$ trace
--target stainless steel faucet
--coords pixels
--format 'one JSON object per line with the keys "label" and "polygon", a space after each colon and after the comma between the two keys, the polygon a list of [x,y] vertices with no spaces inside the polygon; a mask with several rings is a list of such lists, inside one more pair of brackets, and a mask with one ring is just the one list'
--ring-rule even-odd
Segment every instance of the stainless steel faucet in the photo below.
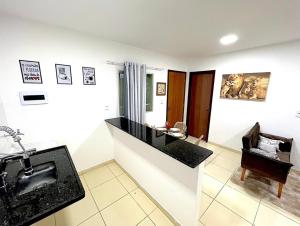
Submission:
{"label": "stainless steel faucet", "polygon": [[16,130],[18,131],[16,132],[11,128],[7,126],[0,126],[0,131],[6,132],[6,133],[14,139],[14,142],[17,142],[21,148],[24,154],[24,157],[29,157],[26,150],[22,144],[21,143],[21,139],[19,135],[21,135],[20,130]]}
{"label": "stainless steel faucet", "polygon": [[22,152],[15,153],[9,154],[4,153],[0,153],[0,189],[2,189],[6,190],[6,187],[5,178],[7,175],[6,171],[5,173],[5,168],[8,161],[16,157],[20,157],[20,155],[23,159],[23,163],[21,162],[22,165],[24,169],[25,175],[32,175],[33,171],[32,165],[31,165],[30,161],[29,156],[36,151],[36,149],[28,150],[25,149],[21,142],[20,134],[21,135],[23,135],[19,130],[15,131],[11,128],[7,126],[0,126],[0,132],[6,132],[7,134],[13,138],[14,142],[18,143],[22,150]]}

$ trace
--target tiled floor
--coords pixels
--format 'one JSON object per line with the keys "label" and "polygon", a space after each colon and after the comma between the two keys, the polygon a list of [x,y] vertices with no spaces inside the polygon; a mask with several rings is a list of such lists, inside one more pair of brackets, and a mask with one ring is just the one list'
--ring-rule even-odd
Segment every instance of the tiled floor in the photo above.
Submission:
{"label": "tiled floor", "polygon": [[129,176],[114,162],[91,170],[80,177],[86,192],[86,197],[78,202],[66,208],[33,225],[35,226],[137,226],[173,226],[172,222],[169,219]]}
{"label": "tiled floor", "polygon": [[[84,174],[81,178],[84,187],[86,191],[86,197],[82,200],[43,220],[34,226],[136,226],[169,226],[174,225],[164,214],[148,197],[128,175],[115,163],[109,164],[92,170]],[[206,143],[201,143],[201,145],[213,150],[214,154],[205,162],[204,179],[202,191],[199,226],[294,226],[300,226],[300,218],[293,215],[278,207],[266,202],[256,195],[250,195],[242,188],[230,182],[230,177],[240,164],[241,153],[236,152]],[[193,142],[193,137],[187,140]]]}
{"label": "tiled floor", "polygon": [[[204,184],[203,182],[200,215],[200,225],[209,226],[241,226],[245,225],[264,226],[300,226],[300,218],[293,215],[280,208],[269,203],[267,203],[255,194],[251,195],[245,192],[242,187],[234,184],[229,180],[234,171],[240,166],[241,153],[236,152],[213,145],[205,143],[199,144],[214,151],[214,154],[206,161],[205,165]],[[189,137],[188,141],[194,142],[195,138]]]}

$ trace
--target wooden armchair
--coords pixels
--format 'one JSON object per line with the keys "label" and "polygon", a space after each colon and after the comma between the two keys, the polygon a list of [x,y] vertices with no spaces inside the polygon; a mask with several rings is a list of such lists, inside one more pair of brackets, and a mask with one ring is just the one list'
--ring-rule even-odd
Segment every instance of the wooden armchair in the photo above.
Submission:
{"label": "wooden armchair", "polygon": [[[293,139],[290,139],[282,137],[264,133],[260,133],[260,126],[257,122],[254,127],[242,138],[243,143],[241,165],[242,169],[241,180],[244,180],[245,173],[247,169],[255,172],[263,176],[274,180],[279,182],[278,191],[277,195],[280,199],[283,187],[286,182],[287,177],[291,167],[294,165],[290,163],[290,153]],[[258,153],[252,152],[249,150],[252,148],[257,148],[258,143],[259,139],[259,135],[272,139],[283,141],[279,145],[280,152],[277,152],[278,159],[272,158],[267,157]]]}

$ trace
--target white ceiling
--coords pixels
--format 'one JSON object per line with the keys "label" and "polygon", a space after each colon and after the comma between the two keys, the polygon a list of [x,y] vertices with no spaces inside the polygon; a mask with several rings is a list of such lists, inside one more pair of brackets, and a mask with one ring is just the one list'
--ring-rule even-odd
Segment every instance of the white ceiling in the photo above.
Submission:
{"label": "white ceiling", "polygon": [[[103,38],[159,52],[178,57],[197,57],[211,55],[245,49],[266,45],[300,39],[300,0],[180,0],[72,0],[0,0],[0,11],[54,25],[62,26],[86,33],[97,35]],[[238,42],[230,46],[220,46],[219,41],[220,37],[229,33],[236,33],[240,38]]]}

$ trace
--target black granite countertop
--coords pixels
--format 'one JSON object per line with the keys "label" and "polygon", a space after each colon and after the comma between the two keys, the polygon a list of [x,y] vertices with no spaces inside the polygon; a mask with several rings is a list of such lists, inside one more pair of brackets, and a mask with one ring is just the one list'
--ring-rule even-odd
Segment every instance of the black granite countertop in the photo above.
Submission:
{"label": "black granite countertop", "polygon": [[85,192],[73,163],[66,146],[61,146],[37,152],[30,157],[32,165],[35,166],[45,163],[50,163],[55,164],[57,171],[57,178],[56,182],[50,185],[43,187],[20,196],[16,196],[16,187],[15,187],[18,173],[22,168],[18,159],[8,163],[5,171],[8,173],[6,180],[8,184],[8,193],[1,192],[0,197],[0,226],[11,226],[30,225],[52,214],[85,197]]}
{"label": "black granite countertop", "polygon": [[213,153],[212,151],[185,141],[174,137],[157,130],[151,128],[127,119],[122,117],[118,117],[120,118],[107,119],[106,122],[116,127],[140,140],[162,152],[186,165],[192,168],[196,167]]}

